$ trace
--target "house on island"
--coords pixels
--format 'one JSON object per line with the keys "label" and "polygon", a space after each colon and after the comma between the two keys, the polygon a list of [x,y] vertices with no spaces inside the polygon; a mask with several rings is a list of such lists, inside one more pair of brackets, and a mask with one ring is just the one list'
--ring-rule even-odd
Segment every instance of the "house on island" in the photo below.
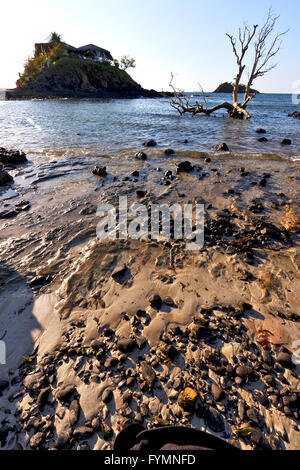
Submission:
{"label": "house on island", "polygon": [[[65,43],[63,43],[68,54],[79,56],[82,59],[87,60],[91,60],[94,62],[110,62],[114,60],[109,50],[107,50],[92,44],[87,45],[77,48]],[[43,52],[48,53],[50,52],[52,47],[50,43],[35,43],[35,54],[37,55]]]}

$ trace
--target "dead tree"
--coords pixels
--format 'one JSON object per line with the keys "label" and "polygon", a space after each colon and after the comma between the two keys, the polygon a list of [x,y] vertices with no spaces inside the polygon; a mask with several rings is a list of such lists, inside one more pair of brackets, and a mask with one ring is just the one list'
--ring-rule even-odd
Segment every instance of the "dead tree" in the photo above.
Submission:
{"label": "dead tree", "polygon": [[[277,55],[281,47],[281,37],[288,32],[275,33],[275,29],[279,16],[275,16],[270,8],[265,24],[259,29],[259,25],[255,25],[251,28],[245,24],[243,28],[239,28],[238,39],[227,33],[229,39],[237,62],[238,72],[233,82],[233,103],[225,102],[219,104],[211,108],[207,107],[206,98],[204,104],[197,101],[192,106],[191,98],[182,91],[177,89],[173,83],[174,77],[172,73],[171,77],[170,86],[173,92],[173,96],[171,99],[171,106],[177,110],[182,115],[186,113],[190,113],[194,116],[201,113],[209,115],[220,109],[226,109],[230,117],[241,119],[250,119],[251,117],[246,108],[249,102],[256,96],[256,92],[251,92],[251,87],[256,79],[263,76],[270,71],[275,68],[277,64],[272,63],[273,58]],[[250,47],[254,50],[254,56],[252,66],[249,67],[249,72],[248,79],[243,98],[240,103],[238,98],[239,88],[243,76],[247,66],[246,60]]]}

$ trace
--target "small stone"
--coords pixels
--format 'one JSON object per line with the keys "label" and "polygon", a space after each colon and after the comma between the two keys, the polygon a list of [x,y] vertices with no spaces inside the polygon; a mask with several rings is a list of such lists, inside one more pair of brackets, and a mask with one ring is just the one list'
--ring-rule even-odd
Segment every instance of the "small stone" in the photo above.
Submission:
{"label": "small stone", "polygon": [[187,387],[181,392],[179,396],[178,401],[179,406],[185,410],[186,411],[193,411],[195,406],[195,403],[197,399],[197,391],[189,387]]}
{"label": "small stone", "polygon": [[106,177],[107,175],[106,167],[102,167],[96,166],[95,167],[92,171],[93,174],[100,177]]}
{"label": "small stone", "polygon": [[68,385],[66,386],[65,386],[57,392],[56,396],[57,400],[58,400],[63,403],[67,403],[70,399],[75,393],[76,392],[76,388],[72,385]]}
{"label": "small stone", "polygon": [[256,128],[256,133],[261,134],[266,134],[266,130],[262,128],[258,128],[257,130]]}
{"label": "small stone", "polygon": [[37,405],[39,408],[39,409],[43,411],[47,403],[49,395],[51,390],[50,387],[49,387],[42,389],[38,396],[37,401]]}
{"label": "small stone", "polygon": [[167,156],[176,154],[174,153],[176,152],[172,149],[166,149],[164,152],[164,154]]}
{"label": "small stone", "polygon": [[141,190],[137,190],[136,193],[138,198],[140,199],[144,198],[147,194],[147,191]]}
{"label": "small stone", "polygon": [[218,144],[215,148],[215,151],[229,152],[230,151],[228,145],[225,143],[220,143],[222,144]]}
{"label": "small stone", "polygon": [[209,427],[212,431],[217,433],[222,432],[225,430],[225,426],[224,421],[222,417],[219,412],[212,407],[210,406],[206,412],[205,414],[205,418],[207,423]]}
{"label": "small stone", "polygon": [[147,343],[147,339],[143,336],[137,336],[136,339],[136,343],[139,350],[140,348],[140,350],[144,348],[145,347]]}
{"label": "small stone", "polygon": [[177,164],[177,173],[188,173],[193,171],[194,169],[194,168],[189,161],[185,161]]}
{"label": "small stone", "polygon": [[281,365],[284,367],[288,368],[293,367],[292,358],[291,354],[288,352],[279,352],[277,356],[276,357],[276,361]]}
{"label": "small stone", "polygon": [[154,308],[158,310],[162,307],[162,301],[161,297],[157,294],[155,294],[151,296],[149,300],[150,300],[150,304],[152,308]]}
{"label": "small stone", "polygon": [[108,403],[112,400],[113,396],[113,393],[111,389],[107,388],[106,391],[105,389],[102,395],[102,401],[107,404]]}
{"label": "small stone", "polygon": [[291,145],[292,143],[293,142],[289,139],[286,138],[282,140],[281,144],[284,145]]}
{"label": "small stone", "polygon": [[127,338],[122,338],[124,339],[120,339],[117,343],[117,348],[118,348],[120,352],[124,353],[131,352],[134,348],[136,345],[135,340]]}
{"label": "small stone", "polygon": [[258,142],[268,142],[268,139],[266,137],[262,137],[258,139]]}
{"label": "small stone", "polygon": [[136,152],[135,159],[143,161],[147,160],[147,158],[148,158],[146,153],[142,152],[138,152],[137,154]]}
{"label": "small stone", "polygon": [[91,428],[86,426],[81,426],[76,429],[75,429],[73,433],[73,437],[78,440],[88,439],[94,432],[95,431]]}
{"label": "small stone", "polygon": [[164,297],[163,303],[168,306],[173,307],[175,304],[172,298],[170,297],[166,297],[165,299]]}
{"label": "small stone", "polygon": [[8,388],[9,386],[9,382],[5,380],[0,380],[0,392],[2,392]]}
{"label": "small stone", "polygon": [[34,434],[30,440],[30,447],[33,449],[35,449],[41,446],[45,439],[45,434],[41,432],[36,433],[38,434]]}
{"label": "small stone", "polygon": [[211,389],[211,393],[215,401],[221,401],[224,395],[224,391],[217,385],[216,384],[212,384]]}
{"label": "small stone", "polygon": [[253,371],[252,368],[251,368],[247,366],[238,366],[236,370],[236,375],[241,378],[244,379],[248,377]]}
{"label": "small stone", "polygon": [[259,414],[256,409],[252,407],[253,408],[248,409],[246,413],[248,418],[251,422],[256,424],[259,425],[260,423],[260,418]]}
{"label": "small stone", "polygon": [[152,388],[157,378],[155,373],[151,366],[144,361],[144,362],[141,363],[141,375],[143,379],[143,380],[147,385],[150,388]]}
{"label": "small stone", "polygon": [[77,424],[79,417],[80,412],[80,408],[79,401],[77,400],[73,400],[70,405],[69,411],[70,409],[69,418],[69,422],[70,426],[73,426]]}
{"label": "small stone", "polygon": [[143,144],[143,146],[148,147],[154,147],[158,144],[157,143],[154,139],[152,139],[145,141]]}
{"label": "small stone", "polygon": [[113,368],[113,367],[117,366],[118,362],[118,359],[114,357],[111,357],[107,358],[107,359],[104,364],[105,369]]}

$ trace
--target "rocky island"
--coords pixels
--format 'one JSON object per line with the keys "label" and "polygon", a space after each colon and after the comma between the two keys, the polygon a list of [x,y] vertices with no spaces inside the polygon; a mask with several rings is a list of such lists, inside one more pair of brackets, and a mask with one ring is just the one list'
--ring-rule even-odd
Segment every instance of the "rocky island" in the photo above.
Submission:
{"label": "rocky island", "polygon": [[[122,68],[118,61],[114,60],[110,52],[92,44],[78,48],[69,45],[61,41],[59,36],[55,33],[48,43],[35,44],[35,54],[25,65],[23,73],[18,75],[17,88],[6,91],[6,100],[24,99],[69,98],[135,98],[144,97],[154,98],[163,96],[154,90],[147,90],[133,80],[126,70],[126,66]],[[126,65],[131,67],[136,65]]]}
{"label": "rocky island", "polygon": [[[214,92],[215,93],[232,93],[233,91],[233,87],[232,83],[227,82],[223,82],[225,83],[220,84]],[[246,86],[242,84],[241,83],[238,87],[238,93],[244,93],[246,89]],[[250,89],[249,92],[253,94],[258,94],[259,92],[259,91],[252,89]]]}

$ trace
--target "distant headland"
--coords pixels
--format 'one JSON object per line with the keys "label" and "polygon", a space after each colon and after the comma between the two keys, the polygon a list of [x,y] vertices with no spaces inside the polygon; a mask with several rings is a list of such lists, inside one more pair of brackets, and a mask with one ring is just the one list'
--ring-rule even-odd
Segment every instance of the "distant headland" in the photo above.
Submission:
{"label": "distant headland", "polygon": [[154,98],[162,96],[158,91],[145,89],[131,78],[126,69],[135,67],[135,60],[126,56],[119,61],[113,58],[112,54],[107,50],[92,44],[76,48],[62,41],[57,33],[52,33],[47,43],[39,43],[35,44],[34,56],[28,60],[16,83],[17,87],[6,91],[6,100],[24,99],[67,98],[132,98],[145,97]]}

